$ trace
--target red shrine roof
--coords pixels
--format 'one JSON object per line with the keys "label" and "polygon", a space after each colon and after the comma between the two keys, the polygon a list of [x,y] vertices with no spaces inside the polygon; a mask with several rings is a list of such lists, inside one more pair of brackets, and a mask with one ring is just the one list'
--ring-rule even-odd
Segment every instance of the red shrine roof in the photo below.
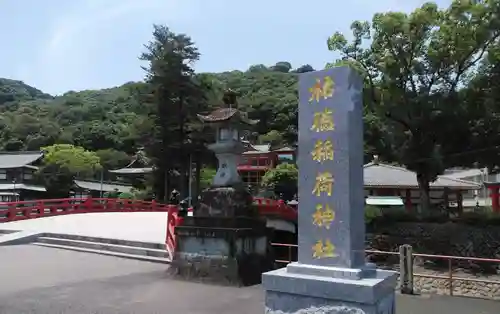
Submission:
{"label": "red shrine roof", "polygon": [[255,125],[259,120],[253,120],[249,119],[247,113],[246,113],[234,108],[220,108],[215,110],[206,116],[198,114],[198,118],[202,121],[207,123],[220,122],[232,120],[236,120],[248,125]]}

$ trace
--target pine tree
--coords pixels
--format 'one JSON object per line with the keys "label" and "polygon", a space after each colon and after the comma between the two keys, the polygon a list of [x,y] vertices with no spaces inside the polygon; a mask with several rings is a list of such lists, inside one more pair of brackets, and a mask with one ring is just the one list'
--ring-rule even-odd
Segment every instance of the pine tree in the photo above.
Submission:
{"label": "pine tree", "polygon": [[[160,25],[154,25],[153,38],[149,43],[145,45],[146,50],[139,58],[144,61],[148,61],[148,65],[142,68],[147,72],[146,82],[150,84],[153,107],[150,116],[152,120],[150,136],[145,146],[147,152],[155,164],[154,183],[154,189],[159,200],[166,200],[171,189],[175,188],[180,189],[184,196],[186,192],[183,188],[185,186],[187,170],[189,166],[188,135],[188,124],[197,108],[193,108],[194,100],[202,98],[203,92],[194,79],[195,75],[193,65],[198,60],[200,55],[197,48],[187,35],[173,33],[168,27]],[[180,180],[174,180],[174,173],[180,173]]]}

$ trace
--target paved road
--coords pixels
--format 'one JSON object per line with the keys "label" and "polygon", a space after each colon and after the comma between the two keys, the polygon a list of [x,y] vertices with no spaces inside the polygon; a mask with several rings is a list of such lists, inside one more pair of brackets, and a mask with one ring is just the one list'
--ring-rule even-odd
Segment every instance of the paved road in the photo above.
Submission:
{"label": "paved road", "polygon": [[[155,314],[161,313],[184,314],[250,314],[263,313],[263,294],[260,286],[245,288],[218,287],[170,280],[166,276],[164,265],[122,259],[111,257],[26,245],[21,246],[0,247],[0,314]],[[397,314],[435,314],[500,314],[500,302],[461,298],[397,296]]]}

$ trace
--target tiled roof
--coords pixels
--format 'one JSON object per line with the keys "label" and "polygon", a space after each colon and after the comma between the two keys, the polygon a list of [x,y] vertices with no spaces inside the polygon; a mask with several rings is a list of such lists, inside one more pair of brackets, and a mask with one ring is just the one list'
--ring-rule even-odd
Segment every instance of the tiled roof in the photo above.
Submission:
{"label": "tiled roof", "polygon": [[[415,173],[404,168],[380,163],[369,163],[364,166],[364,187],[390,187],[399,188],[403,187],[414,188],[418,188],[418,182]],[[473,182],[450,178],[443,176],[439,176],[436,181],[432,182],[430,185],[430,189],[443,188],[448,188],[458,190],[471,190],[478,189],[482,186]]]}
{"label": "tiled roof", "polygon": [[[102,185],[102,191],[111,192],[115,190],[117,190],[122,193],[125,192],[130,192],[133,186],[129,185],[125,185],[113,183],[107,183],[103,182]],[[91,190],[92,191],[101,191],[101,182],[95,181],[78,180],[74,180],[75,185],[83,189]]]}
{"label": "tiled roof", "polygon": [[41,158],[43,155],[43,153],[39,151],[33,152],[0,152],[0,169],[18,168],[25,166],[34,162]]}
{"label": "tiled roof", "polygon": [[283,151],[287,152],[291,151],[295,151],[296,149],[292,147],[284,146],[286,147],[284,147],[274,150],[275,152],[279,152]]}
{"label": "tiled roof", "polygon": [[259,154],[266,153],[270,152],[270,144],[257,145],[253,145],[246,141],[243,141],[243,145],[244,144],[247,151],[242,154],[248,155],[253,154]]}
{"label": "tiled roof", "polygon": [[253,147],[257,150],[261,152],[269,152],[270,150],[270,144],[265,144],[261,145],[253,145]]}
{"label": "tiled roof", "polygon": [[109,170],[110,173],[123,174],[142,174],[151,173],[153,170],[154,169],[150,167],[144,168],[125,168],[127,167],[119,169],[113,170]]}
{"label": "tiled roof", "polygon": [[46,188],[41,186],[31,185],[24,184],[20,183],[15,184],[13,183],[9,183],[7,184],[0,184],[0,189],[1,191],[10,190],[26,190],[42,192],[46,192]]}
{"label": "tiled roof", "polygon": [[259,122],[256,120],[252,120],[248,118],[246,113],[240,111],[240,110],[233,108],[220,108],[215,110],[206,116],[198,114],[198,118],[204,122],[220,122],[229,120],[233,118],[238,119],[242,122],[249,125],[253,125]]}
{"label": "tiled roof", "polygon": [[444,177],[456,179],[459,179],[476,176],[480,176],[487,173],[487,169],[466,169],[468,170],[463,170],[450,173],[442,175]]}
{"label": "tiled roof", "polygon": [[208,122],[223,121],[227,120],[234,116],[238,111],[237,109],[233,108],[219,108],[209,114],[205,116],[199,115],[202,119]]}
{"label": "tiled roof", "polygon": [[255,150],[250,150],[243,153],[244,156],[253,155],[260,155],[264,154],[265,155],[271,152],[266,152]]}

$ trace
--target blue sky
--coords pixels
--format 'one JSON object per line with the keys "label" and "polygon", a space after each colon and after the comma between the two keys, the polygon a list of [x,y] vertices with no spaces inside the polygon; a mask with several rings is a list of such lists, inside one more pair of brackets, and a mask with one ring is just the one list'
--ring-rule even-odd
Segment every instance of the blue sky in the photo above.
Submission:
{"label": "blue sky", "polygon": [[[348,32],[350,23],[356,19],[369,20],[374,13],[391,10],[398,11],[409,11],[425,2],[421,0],[317,0],[310,2],[303,0],[254,0],[250,1],[232,0],[16,0],[0,0],[0,77],[21,80],[50,94],[61,94],[70,90],[96,89],[117,86],[129,81],[141,80],[144,75],[138,57],[151,36],[153,23],[164,24],[176,32],[189,34],[196,43],[202,55],[195,69],[201,72],[215,72],[238,69],[243,70],[254,64],[272,65],[278,61],[289,61],[295,67],[308,63],[319,69],[337,57],[326,49],[326,39],[336,31]],[[437,3],[447,5],[450,0],[438,0]]]}

